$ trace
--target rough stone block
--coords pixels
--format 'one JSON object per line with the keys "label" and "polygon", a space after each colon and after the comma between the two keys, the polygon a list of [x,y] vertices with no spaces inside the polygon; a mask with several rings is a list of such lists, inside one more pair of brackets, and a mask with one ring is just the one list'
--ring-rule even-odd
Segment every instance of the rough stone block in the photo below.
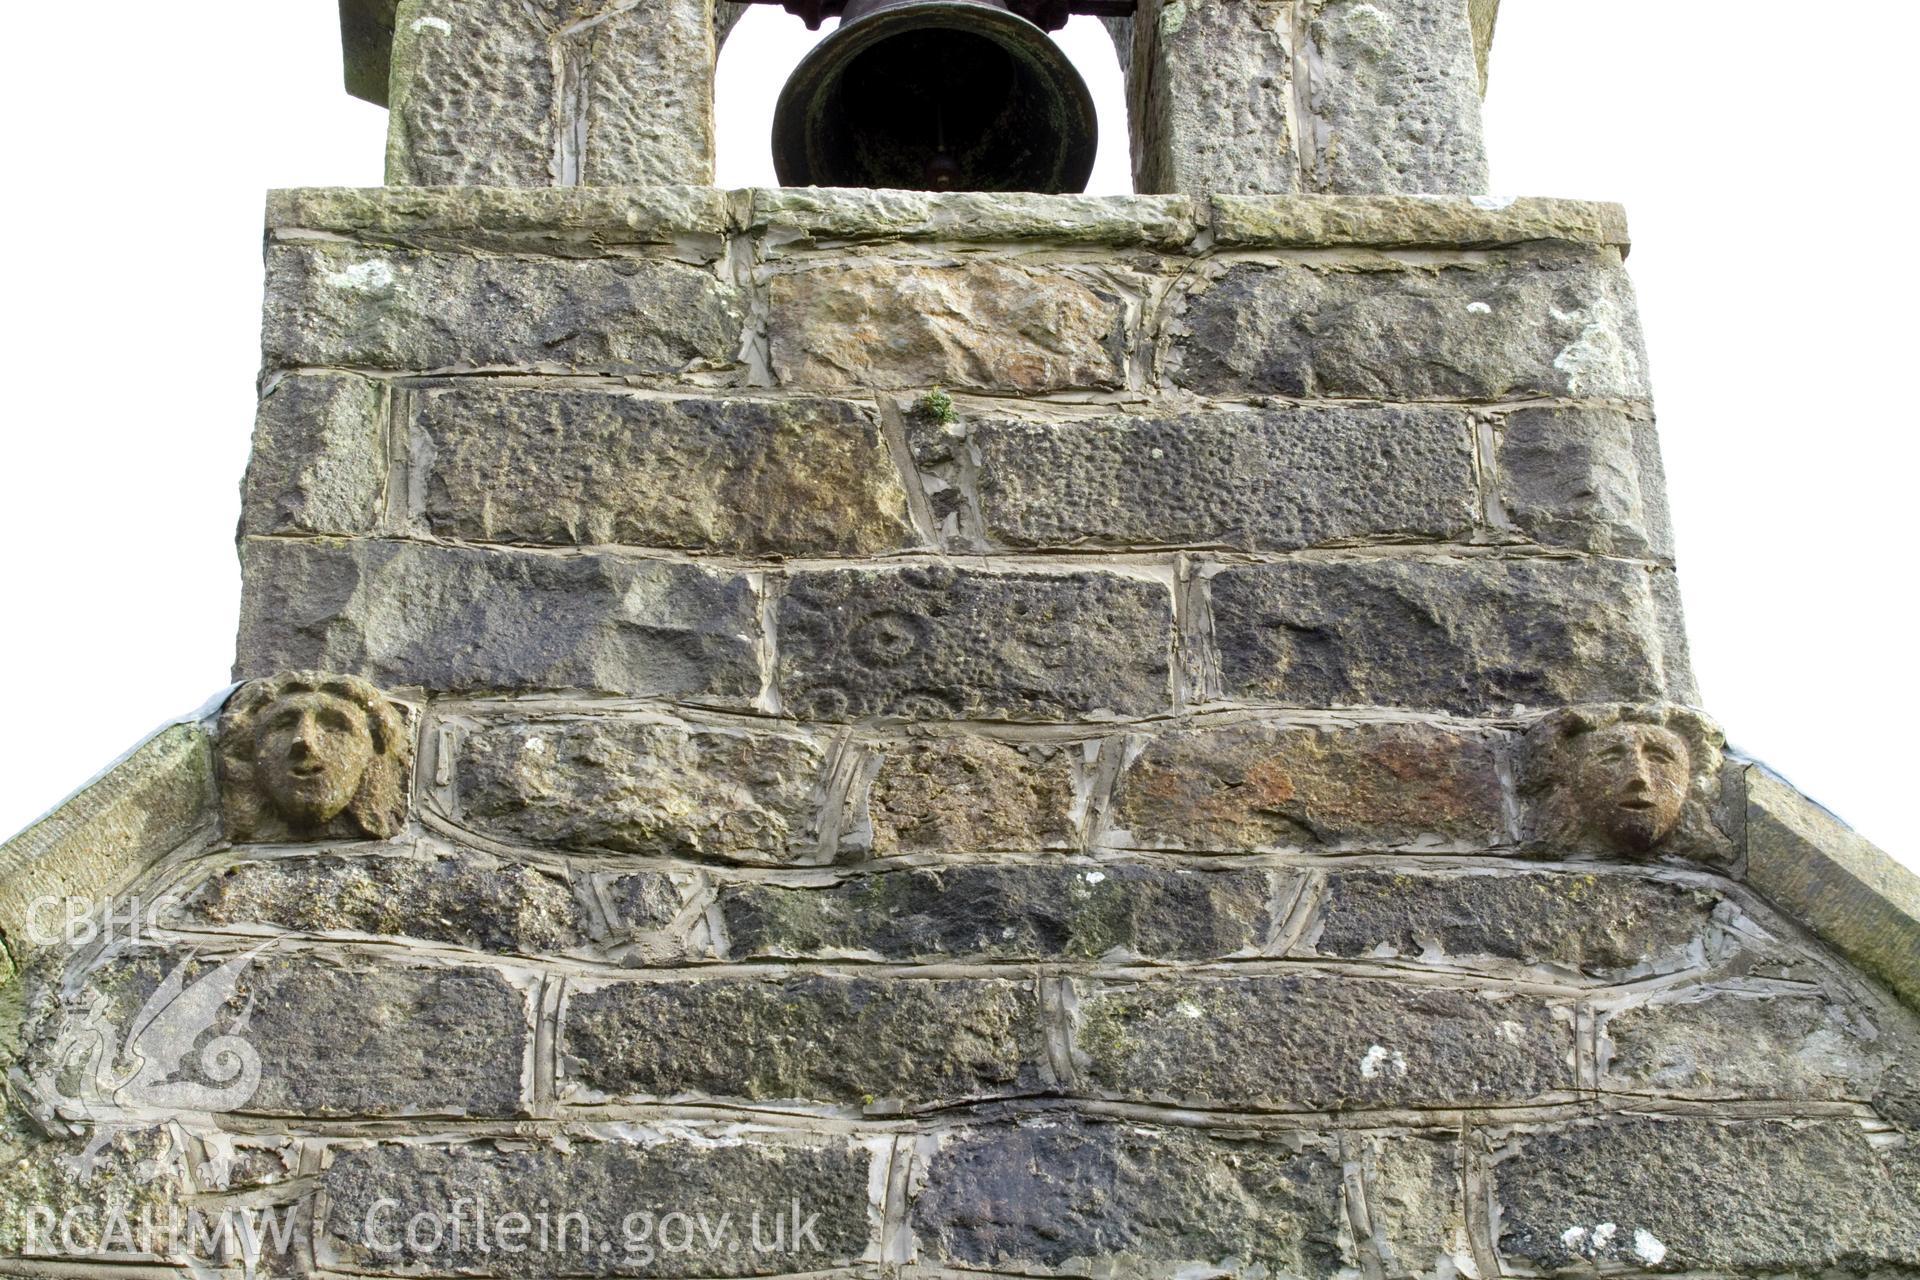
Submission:
{"label": "rough stone block", "polygon": [[602,873],[596,880],[612,929],[637,934],[665,929],[673,923],[685,905],[688,894],[683,885],[689,878],[665,872],[649,871],[616,874]]}
{"label": "rough stone block", "polygon": [[[523,1072],[531,1029],[528,993],[491,968],[378,963],[306,953],[253,952],[213,957],[186,952],[145,950],[106,960],[86,974],[86,983],[103,998],[97,1015],[152,1066],[116,1095],[122,1103],[176,1114],[193,1111],[318,1118],[415,1116],[509,1118],[525,1112]],[[76,1008],[72,1026],[53,1037],[55,1055],[89,1039]],[[168,985],[177,989],[171,999],[156,1001]]]}
{"label": "rough stone block", "polygon": [[1481,967],[1489,963],[1549,969],[1596,981],[1619,982],[1679,970],[1700,962],[1719,894],[1693,886],[1629,876],[1555,871],[1416,874],[1384,870],[1330,872],[1319,913],[1303,939],[1302,953],[1343,959],[1392,958]]}
{"label": "rough stone block", "polygon": [[537,7],[509,0],[402,0],[395,13],[387,168],[388,185],[523,187],[554,183],[559,85],[549,43],[550,32]]}
{"label": "rough stone block", "polygon": [[525,1113],[523,1068],[529,1033],[528,996],[493,970],[474,968],[408,968],[286,959],[262,967],[248,1037],[261,1050],[264,1066],[261,1088],[246,1110],[310,1116],[455,1115],[504,1118]]}
{"label": "rough stone block", "polygon": [[[298,1140],[282,1134],[265,1133],[257,1135],[234,1135],[224,1169],[208,1169],[200,1178],[202,1189],[245,1193],[278,1192],[289,1198],[298,1195],[303,1188],[299,1185],[301,1148]],[[273,1264],[263,1258],[261,1269],[265,1270]]]}
{"label": "rough stone block", "polygon": [[919,718],[1052,718],[1101,714],[1145,715],[1169,706],[1171,604],[1169,588],[1157,582],[1106,573],[1000,574],[931,566],[888,570],[848,570],[793,574],[777,606],[779,686],[787,709],[808,718],[831,720],[891,715]]}
{"label": "rough stone block", "polygon": [[1325,1141],[1216,1140],[1192,1131],[1049,1118],[1012,1126],[978,1129],[950,1135],[924,1162],[924,1186],[909,1211],[922,1262],[1029,1275],[1037,1266],[1077,1275],[1107,1258],[1124,1257],[1143,1275],[1216,1273],[1307,1277],[1332,1280],[1351,1262],[1348,1220],[1341,1201],[1342,1162]]}
{"label": "rough stone block", "polygon": [[[172,1240],[165,1228],[170,1214],[185,1217],[181,1201],[193,1191],[181,1150],[180,1127],[172,1123],[124,1124],[94,1128],[87,1136],[22,1143],[17,1128],[0,1173],[0,1251],[12,1268],[30,1271],[36,1261],[82,1267],[71,1260],[113,1235],[116,1220],[125,1227],[126,1246],[113,1249],[124,1255],[152,1244],[152,1253],[165,1262],[185,1262],[187,1232]],[[61,1240],[64,1223],[80,1247],[71,1247]],[[117,1266],[100,1266],[94,1274],[120,1272]]]}
{"label": "rough stone block", "polygon": [[1506,835],[1496,743],[1485,735],[1418,725],[1274,726],[1246,725],[1164,733],[1149,740],[1118,781],[1106,843],[1233,853],[1275,848],[1430,843],[1477,846],[1501,843]]}
{"label": "rough stone block", "polygon": [[456,763],[458,821],[498,839],[556,846],[738,862],[779,864],[820,860],[827,749],[813,738],[705,728],[678,723],[599,718],[482,724],[464,738]]}
{"label": "rough stone block", "polygon": [[1198,196],[1216,192],[1283,193],[1298,189],[1298,165],[1294,152],[1291,5],[1280,0],[1244,0],[1234,3],[1183,3],[1178,0],[1143,0],[1132,20],[1132,57],[1128,72],[1135,186],[1140,192],[1174,192]]}
{"label": "rough stone block", "polygon": [[354,934],[429,942],[501,954],[534,955],[568,953],[584,946],[593,931],[590,920],[563,873],[472,851],[425,845],[408,852],[325,853],[246,860],[211,873],[183,895],[178,921],[187,927],[225,929],[267,928],[309,934]]}
{"label": "rough stone block", "polygon": [[631,982],[571,990],[563,1012],[564,1089],[584,1098],[699,1097],[848,1104],[886,1110],[1035,1092],[1047,1084],[1038,1002],[1032,981],[979,980],[853,979],[817,975],[787,979],[720,979],[690,982]]}
{"label": "rough stone block", "polygon": [[1305,60],[1311,69],[1305,96],[1309,120],[1302,125],[1308,189],[1332,193],[1479,193],[1488,190],[1488,174],[1481,128],[1481,86],[1467,6],[1459,0],[1307,0]]}
{"label": "rough stone block", "polygon": [[754,590],[745,576],[686,565],[602,555],[558,555],[375,541],[349,543],[248,539],[242,544],[244,590],[237,674],[244,679],[297,668],[355,673],[387,689],[414,686],[436,691],[573,689],[746,705],[761,685],[755,648],[759,617]]}
{"label": "rough stone block", "polygon": [[1248,978],[1201,978],[1108,985],[1081,982],[1075,1041],[1086,1084],[1105,1095],[1127,1100],[1243,1110],[1307,1110],[1522,1103],[1575,1088],[1573,1018],[1532,996],[1416,986],[1405,982],[1294,974]]}
{"label": "rough stone block", "polygon": [[1630,1006],[1602,1020],[1602,1087],[1626,1093],[1717,1099],[1729,1097],[1869,1101],[1875,1098],[1892,1056],[1901,1052],[1888,1026],[1884,1032],[1865,1011],[1829,1001],[1825,996],[1766,992],[1694,990],[1672,999]]}
{"label": "rough stone block", "polygon": [[1079,847],[1074,815],[1076,792],[1071,752],[1080,747],[1004,743],[969,737],[890,743],[881,748],[877,772],[868,792],[873,851],[883,857],[903,854],[1037,850]]}
{"label": "rough stone block", "polygon": [[1054,866],[969,865],[879,873],[814,887],[738,883],[721,889],[718,903],[733,959],[832,958],[853,955],[888,961],[1097,959],[1134,957],[1157,961],[1219,959],[1258,951],[1273,926],[1274,873],[1245,870],[1214,872],[1104,863],[1097,866],[1077,864]]}
{"label": "rough stone block", "polygon": [[804,269],[780,271],[771,279],[769,332],[773,370],[781,385],[808,389],[933,387],[1026,394],[1082,389],[1115,390],[1125,385],[1126,309],[1117,289],[1057,268],[1026,267],[988,260],[942,265],[862,264],[836,260]]}
{"label": "rough stone block", "polygon": [[[591,186],[643,186],[711,183],[714,163],[714,70],[718,52],[710,0],[652,0],[606,13],[602,20],[585,24],[564,39],[564,57],[577,68],[578,120],[570,121],[579,139],[577,181]],[[568,157],[563,137],[563,168]]]}
{"label": "rough stone block", "polygon": [[[1464,413],[1457,410],[1339,407],[1180,414],[1162,417],[1108,417],[1052,423],[999,418],[966,422],[957,450],[968,450],[976,467],[980,525],[988,545],[1010,547],[1228,546],[1250,550],[1284,550],[1351,541],[1453,538],[1472,528],[1476,509],[1471,428]],[[940,451],[923,427],[921,454]]]}
{"label": "rough stone block", "polygon": [[495,368],[661,375],[728,366],[738,354],[745,310],[740,290],[705,268],[663,259],[632,257],[573,259],[434,253],[388,247],[306,242],[269,244],[263,341],[269,366],[337,366],[408,370]]}
{"label": "rough stone block", "polygon": [[1920,1183],[1895,1152],[1875,1151],[1856,1120],[1727,1120],[1676,1117],[1617,1119],[1523,1138],[1517,1154],[1494,1167],[1499,1251],[1508,1264],[1555,1271],[1594,1264],[1643,1270],[1755,1274],[1893,1274],[1920,1264]]}
{"label": "rough stone block", "polygon": [[1459,1153],[1453,1134],[1417,1135],[1381,1136],[1353,1143],[1360,1171],[1366,1221],[1372,1230],[1372,1245],[1383,1275],[1390,1277],[1424,1277],[1444,1275],[1458,1265],[1462,1245],[1468,1238]]}
{"label": "rough stone block", "polygon": [[1412,559],[1395,557],[1231,567],[1209,580],[1223,691],[1231,698],[1320,707],[1380,705],[1426,708],[1469,715],[1607,701],[1689,701],[1693,686],[1684,659],[1667,648],[1677,622],[1652,570],[1616,561],[1491,558]]}
{"label": "rough stone block", "polygon": [[418,391],[410,397],[414,429],[428,442],[425,517],[435,535],[460,540],[559,545],[617,544],[763,555],[877,554],[917,545],[902,483],[873,410],[843,400],[655,398],[605,390],[501,388],[462,382]]}
{"label": "rough stone block", "polygon": [[383,512],[388,466],[384,389],[370,380],[342,375],[289,375],[270,387],[261,401],[243,493],[242,533],[354,535],[373,531]]}
{"label": "rough stone block", "polygon": [[1674,548],[1659,448],[1652,424],[1612,410],[1578,409],[1527,409],[1504,417],[1497,437],[1497,482],[1501,504],[1516,528],[1538,543],[1606,554],[1672,560]]}
{"label": "rough stone block", "polygon": [[[709,1278],[820,1272],[855,1262],[869,1251],[869,1151],[842,1138],[787,1138],[710,1134],[676,1127],[661,1131],[628,1129],[616,1136],[572,1129],[564,1141],[385,1142],[337,1144],[321,1177],[326,1212],[316,1225],[316,1256],[325,1267],[359,1273],[702,1277]],[[418,1216],[443,1228],[408,1239],[406,1225]]]}
{"label": "rough stone block", "polygon": [[1649,396],[1643,343],[1632,290],[1616,253],[1604,250],[1476,263],[1334,269],[1303,264],[1236,264],[1190,295],[1174,329],[1171,375],[1181,387],[1214,395],[1276,394],[1335,398],[1493,401],[1534,395],[1640,400]]}

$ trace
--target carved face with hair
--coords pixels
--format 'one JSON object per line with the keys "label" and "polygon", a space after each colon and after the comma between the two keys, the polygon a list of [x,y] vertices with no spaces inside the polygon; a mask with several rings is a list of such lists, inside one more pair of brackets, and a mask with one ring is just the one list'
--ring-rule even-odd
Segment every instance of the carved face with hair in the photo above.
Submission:
{"label": "carved face with hair", "polygon": [[404,820],[405,784],[411,753],[401,714],[379,691],[358,678],[310,673],[294,673],[246,685],[228,706],[221,723],[223,794],[230,830],[239,839],[393,834]]}
{"label": "carved face with hair", "polygon": [[375,753],[373,728],[364,709],[326,690],[287,692],[266,708],[255,724],[255,777],[259,786],[289,820],[312,827],[326,824],[345,810],[358,790]]}
{"label": "carved face with hair", "polygon": [[1548,716],[1531,731],[1522,788],[1532,807],[1531,835],[1552,851],[1596,846],[1638,857],[1659,850],[1708,859],[1719,840],[1710,815],[1723,745],[1717,729],[1697,713],[1683,707],[1607,704],[1566,709]]}

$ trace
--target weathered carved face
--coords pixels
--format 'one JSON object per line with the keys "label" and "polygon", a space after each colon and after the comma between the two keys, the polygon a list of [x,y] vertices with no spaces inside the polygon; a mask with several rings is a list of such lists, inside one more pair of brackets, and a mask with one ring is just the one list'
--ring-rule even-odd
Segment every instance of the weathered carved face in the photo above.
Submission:
{"label": "weathered carved face", "polygon": [[1581,810],[1591,828],[1628,850],[1646,853],[1670,835],[1679,821],[1691,781],[1691,756],[1685,741],[1672,730],[1657,725],[1621,722],[1587,735],[1579,751],[1573,783]]}
{"label": "weathered carved face", "polygon": [[290,822],[314,828],[334,820],[354,800],[377,749],[366,711],[350,702],[322,691],[289,692],[276,700],[258,717],[255,729],[255,778],[270,800]]}

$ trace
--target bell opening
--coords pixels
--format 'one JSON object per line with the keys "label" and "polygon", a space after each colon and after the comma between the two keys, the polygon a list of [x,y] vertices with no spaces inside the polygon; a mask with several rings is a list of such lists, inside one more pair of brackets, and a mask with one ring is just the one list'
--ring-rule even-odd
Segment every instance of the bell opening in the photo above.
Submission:
{"label": "bell opening", "polygon": [[934,16],[896,14],[848,25],[818,48],[788,84],[775,120],[775,154],[782,184],[933,190],[1080,192],[1091,174],[1097,135],[1090,96],[1070,61],[1040,30],[1011,17],[982,26],[936,10]]}

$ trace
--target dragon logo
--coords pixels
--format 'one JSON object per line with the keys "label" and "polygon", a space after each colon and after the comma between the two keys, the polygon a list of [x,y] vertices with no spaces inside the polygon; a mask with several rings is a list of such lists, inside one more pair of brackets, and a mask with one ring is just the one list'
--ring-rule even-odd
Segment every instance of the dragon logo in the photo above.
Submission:
{"label": "dragon logo", "polygon": [[168,973],[122,1032],[108,1018],[105,998],[95,996],[82,1023],[60,1036],[53,1049],[49,1070],[31,1083],[50,1111],[76,1130],[92,1130],[91,1140],[80,1160],[83,1173],[90,1172],[118,1128],[159,1118],[174,1119],[235,1111],[250,1102],[261,1084],[261,1058],[246,1036],[253,1007],[251,996],[234,1012],[245,972],[270,943],[230,959],[188,982],[197,957],[189,955]]}

